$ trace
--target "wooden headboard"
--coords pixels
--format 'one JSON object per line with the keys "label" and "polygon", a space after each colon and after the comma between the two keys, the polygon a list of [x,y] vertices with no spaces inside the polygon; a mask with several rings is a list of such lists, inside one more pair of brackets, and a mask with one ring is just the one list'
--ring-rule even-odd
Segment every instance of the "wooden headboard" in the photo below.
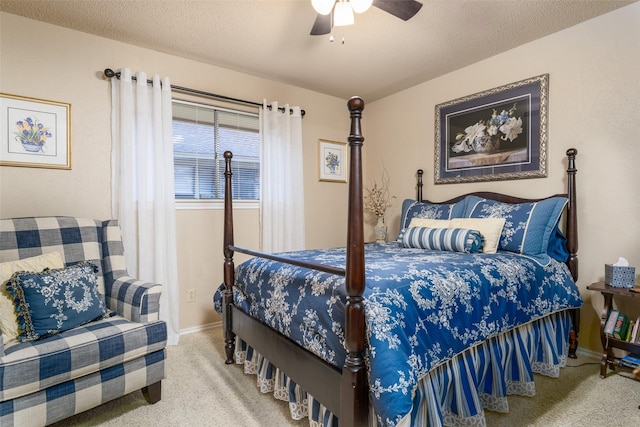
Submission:
{"label": "wooden headboard", "polygon": [[567,248],[569,253],[569,257],[566,263],[575,281],[578,279],[578,234],[577,219],[576,186],[575,177],[577,170],[575,166],[575,158],[577,154],[577,149],[571,148],[566,151],[567,159],[567,192],[553,195],[541,198],[524,198],[493,192],[475,192],[464,194],[448,200],[440,202],[435,202],[423,199],[423,169],[417,171],[417,200],[432,203],[440,203],[445,204],[454,203],[462,199],[467,196],[472,195],[505,203],[520,203],[533,202],[547,199],[553,197],[565,197],[569,199],[564,213],[565,223],[564,231],[567,239]]}

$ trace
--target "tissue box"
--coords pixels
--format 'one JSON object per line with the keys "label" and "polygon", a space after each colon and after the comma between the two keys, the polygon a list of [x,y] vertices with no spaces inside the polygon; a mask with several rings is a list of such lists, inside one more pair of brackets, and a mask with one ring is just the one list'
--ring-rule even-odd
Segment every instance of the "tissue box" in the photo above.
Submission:
{"label": "tissue box", "polygon": [[635,268],[628,266],[617,266],[610,264],[605,264],[605,283],[613,287],[620,288],[633,288],[635,280]]}

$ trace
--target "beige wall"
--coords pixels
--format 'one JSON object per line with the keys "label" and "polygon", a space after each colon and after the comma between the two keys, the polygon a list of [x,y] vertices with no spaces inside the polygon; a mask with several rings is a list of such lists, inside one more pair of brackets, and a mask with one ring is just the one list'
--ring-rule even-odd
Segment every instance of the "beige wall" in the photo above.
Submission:
{"label": "beige wall", "polygon": [[[640,207],[640,169],[637,164],[640,153],[640,132],[636,122],[640,116],[640,4],[636,3],[611,13],[414,87],[368,105],[365,113],[367,166],[375,177],[383,160],[391,177],[392,193],[402,199],[415,197],[415,171],[420,168],[425,170],[424,196],[431,200],[444,200],[458,194],[479,190],[503,192],[524,196],[542,196],[565,191],[565,151],[572,146],[578,149],[577,168],[579,235],[579,285],[583,289],[592,282],[603,279],[605,263],[617,261],[618,256],[625,256],[633,266],[640,268],[640,229],[637,218]],[[549,147],[548,178],[483,183],[434,185],[434,113],[437,104],[545,73],[549,73],[548,149]],[[592,293],[584,289],[585,305],[582,314],[580,345],[597,351],[601,349],[597,329],[599,322],[591,303]],[[398,200],[390,224],[397,235],[400,209]]]}
{"label": "beige wall", "polygon": [[[111,191],[110,138],[110,84],[101,77],[104,69],[126,67],[139,71],[170,77],[173,84],[258,102],[264,99],[300,106],[307,111],[303,123],[305,204],[307,228],[306,238],[309,248],[343,245],[346,226],[346,207],[332,202],[347,198],[347,185],[317,181],[317,140],[321,138],[346,142],[349,129],[346,101],[295,87],[109,40],[0,12],[0,92],[67,103],[71,103],[72,171],[0,166],[0,217],[48,215],[69,215],[103,219],[111,217],[110,198]],[[218,210],[179,210],[177,214],[177,228],[180,293],[180,329],[194,328],[220,319],[212,309],[212,294],[222,280],[222,212]],[[241,210],[236,215],[236,244],[257,249],[258,212]],[[196,289],[196,303],[186,303],[186,289]],[[331,204],[335,209],[322,209]]]}
{"label": "beige wall", "polygon": [[[640,230],[634,219],[640,208],[640,172],[635,163],[639,154],[640,132],[634,121],[640,116],[640,60],[638,53],[640,46],[640,4],[635,4],[367,105],[364,114],[365,162],[370,178],[378,178],[383,163],[391,177],[392,193],[398,197],[390,211],[390,235],[397,233],[401,199],[414,197],[415,169],[425,169],[425,196],[436,200],[479,189],[537,197],[565,190],[565,149],[577,147],[581,288],[603,277],[603,264],[624,256],[640,268]],[[110,118],[109,83],[100,78],[103,69],[124,67],[169,76],[175,84],[240,98],[259,101],[263,98],[302,106],[308,113],[303,122],[307,246],[311,248],[344,245],[346,206],[335,202],[346,199],[346,185],[317,182],[317,138],[346,141],[348,120],[345,101],[291,86],[24,19],[4,12],[0,16],[0,92],[72,103],[73,170],[69,171],[7,167],[0,167],[0,216],[37,215],[77,215],[98,218],[110,217]],[[434,105],[546,72],[550,75],[549,106],[549,174],[548,178],[472,184],[433,185]],[[222,212],[207,210],[181,210],[177,212],[180,294],[184,298],[188,288],[196,289],[197,301],[191,304],[180,298],[181,329],[197,327],[219,319],[211,308],[211,294],[222,279]],[[251,247],[257,245],[258,213],[244,210],[236,213],[236,244]],[[598,352],[597,317],[591,306],[592,294],[584,289],[585,305],[580,345]]]}

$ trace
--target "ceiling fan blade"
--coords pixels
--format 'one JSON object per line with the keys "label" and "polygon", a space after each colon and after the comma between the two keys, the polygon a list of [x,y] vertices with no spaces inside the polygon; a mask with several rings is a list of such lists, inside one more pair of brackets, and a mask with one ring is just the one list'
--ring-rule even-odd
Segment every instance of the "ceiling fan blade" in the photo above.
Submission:
{"label": "ceiling fan blade", "polygon": [[420,2],[412,0],[374,0],[372,5],[401,19],[406,21],[413,17],[421,8],[423,6]]}
{"label": "ceiling fan blade", "polygon": [[332,15],[331,13],[327,15],[322,15],[318,14],[311,30],[310,35],[323,35],[331,33],[332,25]]}

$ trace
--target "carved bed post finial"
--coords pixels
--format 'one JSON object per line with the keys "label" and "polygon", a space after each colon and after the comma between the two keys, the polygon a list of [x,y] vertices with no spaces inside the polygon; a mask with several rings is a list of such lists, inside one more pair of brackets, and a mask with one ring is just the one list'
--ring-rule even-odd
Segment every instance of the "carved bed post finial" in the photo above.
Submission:
{"label": "carved bed post finial", "polygon": [[358,97],[352,97],[347,103],[350,113],[351,123],[350,134],[348,138],[350,150],[349,185],[348,229],[346,261],[346,283],[347,299],[345,307],[345,342],[347,353],[343,370],[341,390],[341,399],[344,403],[339,417],[340,423],[349,426],[353,425],[364,426],[368,425],[368,385],[366,368],[363,357],[365,341],[365,316],[363,295],[365,286],[364,255],[363,207],[362,156],[361,152],[364,139],[361,133],[361,119],[364,108],[364,101]]}
{"label": "carved bed post finial", "polygon": [[225,340],[225,353],[227,357],[225,364],[233,364],[233,355],[235,348],[235,335],[232,329],[233,286],[235,281],[235,277],[233,256],[234,252],[230,247],[234,245],[233,230],[232,189],[232,178],[231,161],[233,154],[229,151],[224,151],[225,167],[225,197],[224,224],[223,251],[225,260],[224,263],[224,279],[225,289],[223,297],[223,325]]}
{"label": "carved bed post finial", "polygon": [[423,202],[423,170],[418,168],[417,173],[417,199],[415,199],[419,202]]}

